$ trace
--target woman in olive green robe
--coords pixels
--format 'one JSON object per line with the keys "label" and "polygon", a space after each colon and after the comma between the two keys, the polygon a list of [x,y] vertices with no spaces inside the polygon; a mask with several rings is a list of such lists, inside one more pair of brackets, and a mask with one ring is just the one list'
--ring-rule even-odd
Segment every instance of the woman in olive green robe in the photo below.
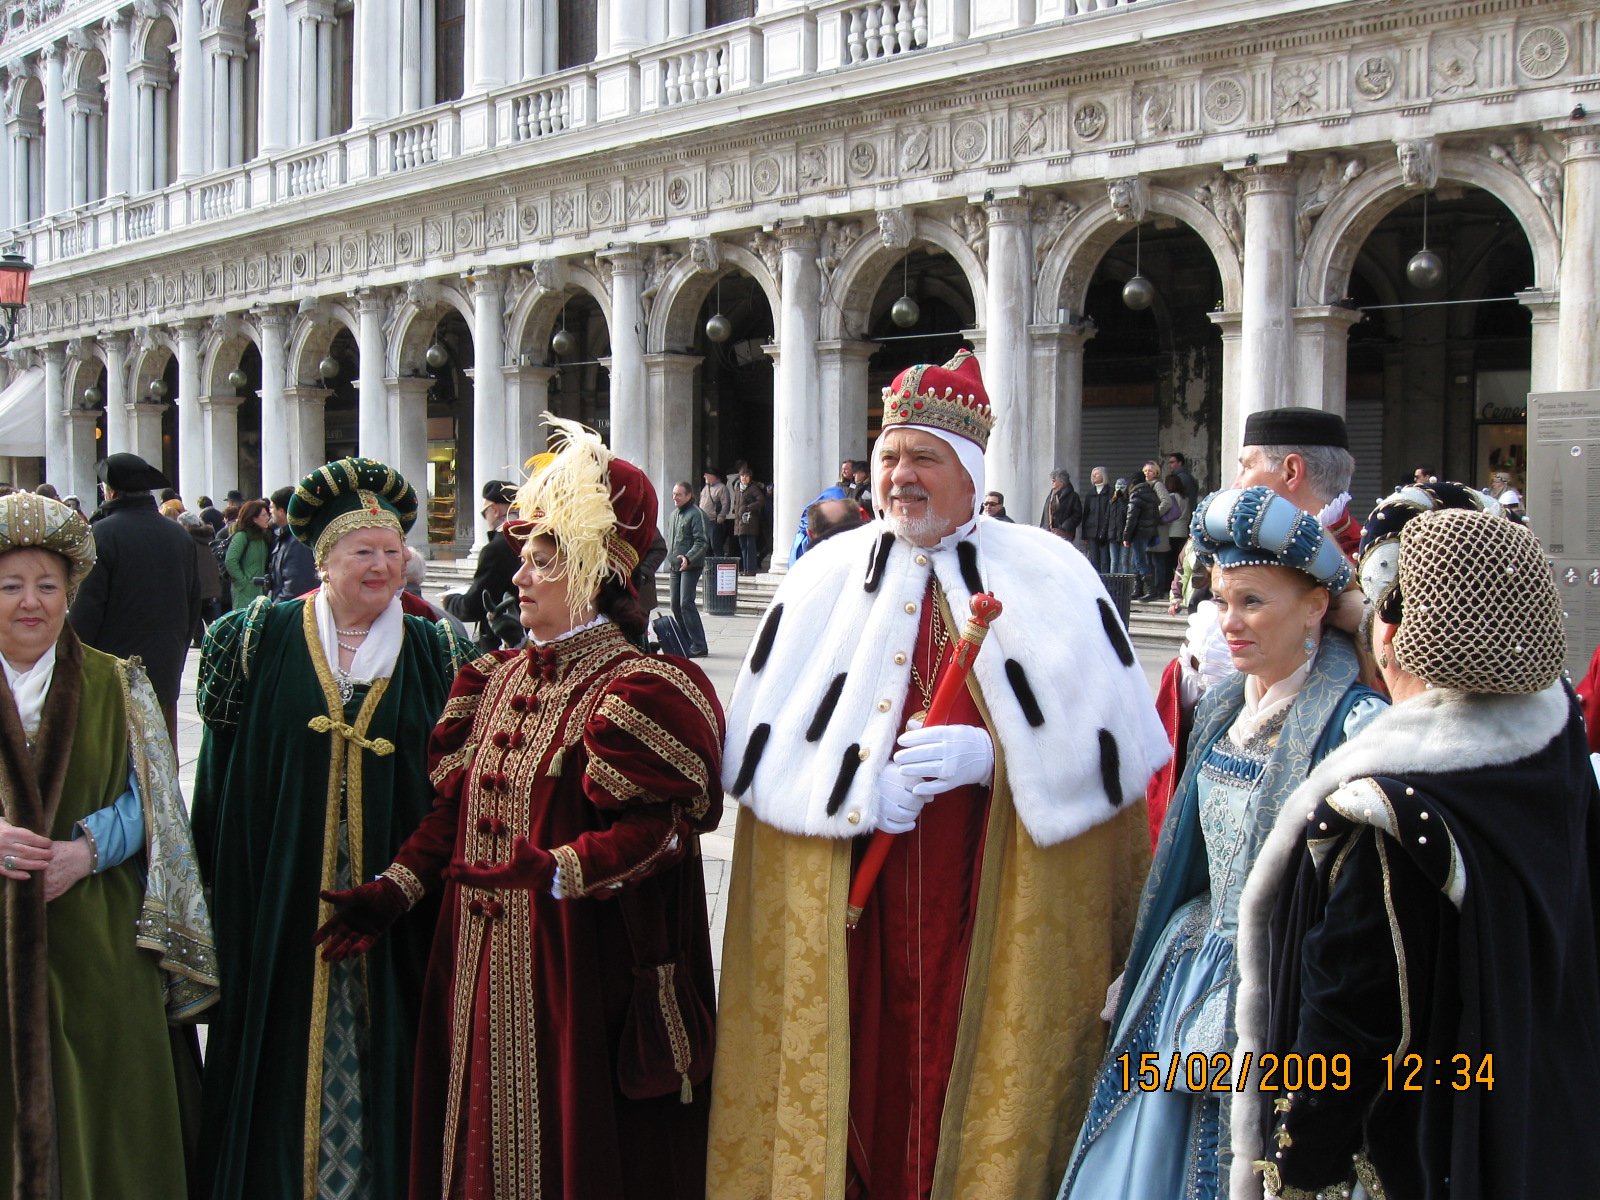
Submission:
{"label": "woman in olive green robe", "polygon": [[196,1063],[168,1027],[192,1020],[216,999],[217,977],[209,925],[176,781],[176,764],[158,701],[139,666],[82,646],[64,620],[69,594],[94,563],[93,537],[83,519],[63,504],[19,492],[0,499],[0,836],[0,876],[4,876],[4,985],[8,1035],[0,1045],[9,1085],[0,1089],[0,1193],[25,1198],[175,1200],[188,1191],[180,1094],[197,1088]]}
{"label": "woman in olive green robe", "polygon": [[213,897],[226,999],[214,1017],[207,1052],[200,1156],[215,1200],[364,1200],[403,1196],[406,1186],[416,1025],[437,906],[418,905],[361,969],[322,960],[311,938],[332,911],[318,893],[351,887],[386,866],[432,805],[425,749],[458,667],[474,652],[445,626],[402,614],[403,532],[415,518],[415,492],[385,465],[355,458],[328,464],[303,480],[289,504],[291,532],[313,547],[323,585],[313,597],[272,606],[264,597],[213,622],[205,641],[198,701],[205,726],[193,813],[197,847]]}

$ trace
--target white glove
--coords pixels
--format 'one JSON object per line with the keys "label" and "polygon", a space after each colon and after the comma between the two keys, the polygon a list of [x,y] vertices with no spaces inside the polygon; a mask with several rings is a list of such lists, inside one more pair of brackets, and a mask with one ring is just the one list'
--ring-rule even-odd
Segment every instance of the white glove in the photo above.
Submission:
{"label": "white glove", "polygon": [[907,779],[920,781],[911,788],[915,795],[928,797],[969,785],[987,786],[992,781],[994,762],[993,744],[987,730],[981,727],[964,725],[941,725],[908,730],[899,739],[900,749],[892,758]]}
{"label": "white glove", "polygon": [[908,833],[914,826],[922,808],[927,802],[926,798],[914,794],[907,784],[898,767],[892,761],[886,763],[878,779],[878,830],[894,834]]}

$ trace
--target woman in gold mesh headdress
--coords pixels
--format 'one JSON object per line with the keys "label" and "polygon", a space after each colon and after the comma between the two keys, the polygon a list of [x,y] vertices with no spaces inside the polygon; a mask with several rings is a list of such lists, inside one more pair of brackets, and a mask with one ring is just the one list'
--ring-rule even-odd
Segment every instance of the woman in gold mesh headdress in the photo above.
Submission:
{"label": "woman in gold mesh headdress", "polygon": [[1370,604],[1370,639],[1394,705],[1321,765],[1289,801],[1248,885],[1241,934],[1240,1051],[1340,1070],[1339,1087],[1287,1089],[1281,1072],[1271,1092],[1239,1091],[1234,1098],[1235,1191],[1296,1197],[1348,1195],[1359,1181],[1370,1195],[1430,1200],[1586,1194],[1600,1174],[1600,1147],[1587,1127],[1593,1082],[1600,1067],[1600,997],[1595,920],[1600,864],[1600,802],[1581,718],[1563,674],[1563,602],[1536,537],[1481,494],[1453,483],[1404,488],[1375,509],[1362,542],[1360,581]]}

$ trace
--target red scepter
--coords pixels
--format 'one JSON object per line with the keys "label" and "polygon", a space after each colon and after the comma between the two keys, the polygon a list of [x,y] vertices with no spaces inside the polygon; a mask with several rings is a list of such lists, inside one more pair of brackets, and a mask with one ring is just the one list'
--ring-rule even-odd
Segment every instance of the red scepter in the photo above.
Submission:
{"label": "red scepter", "polygon": [[[953,659],[938,681],[924,720],[924,727],[945,724],[956,701],[965,687],[976,656],[994,619],[1003,611],[1001,603],[991,594],[979,593],[971,598],[971,615],[955,648]],[[895,835],[880,829],[875,834],[857,869],[848,898],[847,928],[853,930],[857,925],[882,869]]]}

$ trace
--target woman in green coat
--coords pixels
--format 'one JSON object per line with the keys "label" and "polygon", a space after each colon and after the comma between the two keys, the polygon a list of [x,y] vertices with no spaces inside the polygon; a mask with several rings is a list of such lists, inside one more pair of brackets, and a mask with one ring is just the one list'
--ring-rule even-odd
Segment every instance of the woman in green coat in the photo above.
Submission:
{"label": "woman in green coat", "polygon": [[192,806],[196,844],[216,915],[225,997],[212,1020],[208,1044],[199,1154],[212,1200],[385,1200],[406,1194],[418,1010],[439,901],[424,901],[406,915],[374,951],[358,962],[329,963],[311,940],[333,911],[326,895],[353,887],[387,866],[433,805],[427,760],[429,735],[444,710],[457,668],[477,652],[448,628],[402,612],[404,534],[416,520],[417,494],[397,472],[373,460],[344,458],[304,478],[287,505],[291,533],[312,549],[321,584],[313,596],[274,604],[264,597],[220,617],[206,633],[197,697],[205,728]]}
{"label": "woman in green coat", "polygon": [[270,508],[262,500],[252,500],[245,504],[235,525],[236,531],[230,540],[225,559],[225,567],[230,579],[234,608],[243,609],[268,590],[254,581],[266,576],[270,554],[270,540],[267,532],[271,523]]}
{"label": "woman in green coat", "polygon": [[64,618],[72,594],[96,561],[93,535],[82,517],[56,500],[17,492],[0,499],[0,888],[5,949],[0,968],[6,1031],[0,1049],[0,1195],[68,1199],[180,1200],[188,1192],[183,1101],[198,1089],[198,1057],[171,1028],[191,1022],[217,999],[217,968],[207,912],[176,781],[176,762],[156,696],[140,667],[82,645]]}

